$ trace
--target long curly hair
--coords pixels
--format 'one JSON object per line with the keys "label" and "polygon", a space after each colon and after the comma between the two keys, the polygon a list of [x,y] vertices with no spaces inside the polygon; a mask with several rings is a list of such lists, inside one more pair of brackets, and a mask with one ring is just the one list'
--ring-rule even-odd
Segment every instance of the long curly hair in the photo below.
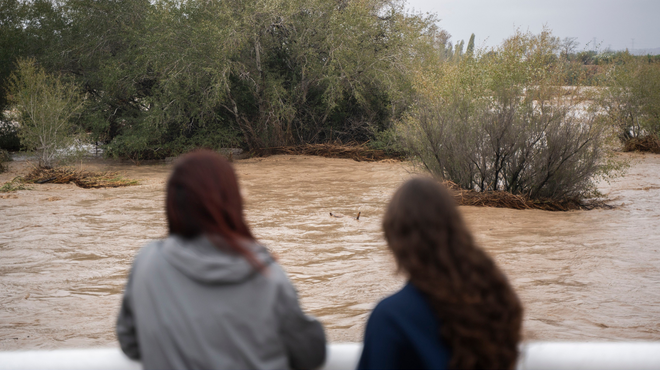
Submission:
{"label": "long curly hair", "polygon": [[385,215],[383,226],[388,245],[395,257],[399,270],[408,276],[411,283],[426,295],[440,322],[440,335],[451,350],[450,369],[511,369],[515,367],[518,354],[518,344],[521,338],[521,330],[523,309],[521,303],[506,277],[487,253],[476,245],[461,216],[448,190],[433,179],[427,178],[415,178],[402,185],[392,198]]}

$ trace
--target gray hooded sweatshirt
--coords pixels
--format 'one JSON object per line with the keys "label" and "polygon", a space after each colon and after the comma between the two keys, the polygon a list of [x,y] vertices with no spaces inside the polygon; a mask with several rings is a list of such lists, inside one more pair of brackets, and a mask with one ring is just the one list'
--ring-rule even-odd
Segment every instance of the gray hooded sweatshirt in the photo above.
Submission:
{"label": "gray hooded sweatshirt", "polygon": [[243,257],[221,251],[204,236],[190,240],[171,235],[167,239],[147,244],[136,257],[129,277],[117,323],[117,334],[122,350],[128,357],[141,360],[145,369],[275,369],[320,367],[325,359],[326,344],[323,328],[317,320],[304,314],[299,305],[296,291],[280,266],[263,246],[255,243],[249,246],[258,260],[267,267],[261,272],[256,271]]}

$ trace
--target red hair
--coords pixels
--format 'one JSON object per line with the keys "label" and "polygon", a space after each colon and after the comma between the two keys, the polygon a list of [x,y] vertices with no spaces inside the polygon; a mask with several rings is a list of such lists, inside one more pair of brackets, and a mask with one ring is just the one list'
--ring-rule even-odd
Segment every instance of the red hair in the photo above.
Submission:
{"label": "red hair", "polygon": [[183,156],[176,165],[167,183],[166,210],[170,235],[175,234],[189,239],[205,234],[218,248],[239,254],[246,258],[256,268],[261,269],[262,265],[241,241],[254,241],[255,239],[245,221],[243,214],[243,205],[235,173],[230,163],[220,155],[210,150],[197,150]]}

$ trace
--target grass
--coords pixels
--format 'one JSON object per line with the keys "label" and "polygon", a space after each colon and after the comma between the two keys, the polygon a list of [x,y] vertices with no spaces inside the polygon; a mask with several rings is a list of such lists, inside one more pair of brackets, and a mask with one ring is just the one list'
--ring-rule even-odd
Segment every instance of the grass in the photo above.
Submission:
{"label": "grass", "polygon": [[5,183],[1,186],[0,187],[0,193],[7,193],[16,191],[21,190],[31,190],[31,187],[25,186],[23,177],[19,176],[17,176],[12,179],[12,180]]}

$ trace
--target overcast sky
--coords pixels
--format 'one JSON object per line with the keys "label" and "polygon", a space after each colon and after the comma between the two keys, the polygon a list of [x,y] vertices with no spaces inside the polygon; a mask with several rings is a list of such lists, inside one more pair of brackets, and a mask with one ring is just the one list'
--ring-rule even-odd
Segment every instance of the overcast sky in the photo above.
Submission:
{"label": "overcast sky", "polygon": [[586,44],[595,38],[601,49],[611,48],[615,50],[631,49],[634,40],[634,49],[647,49],[660,47],[660,0],[546,0],[542,1],[534,0],[408,0],[407,8],[422,12],[436,13],[441,20],[438,25],[452,35],[452,43],[462,39],[467,43],[471,33],[475,33],[477,46],[497,46],[517,29],[539,33],[545,23],[556,37],[577,37],[579,43],[578,50],[584,49]]}

